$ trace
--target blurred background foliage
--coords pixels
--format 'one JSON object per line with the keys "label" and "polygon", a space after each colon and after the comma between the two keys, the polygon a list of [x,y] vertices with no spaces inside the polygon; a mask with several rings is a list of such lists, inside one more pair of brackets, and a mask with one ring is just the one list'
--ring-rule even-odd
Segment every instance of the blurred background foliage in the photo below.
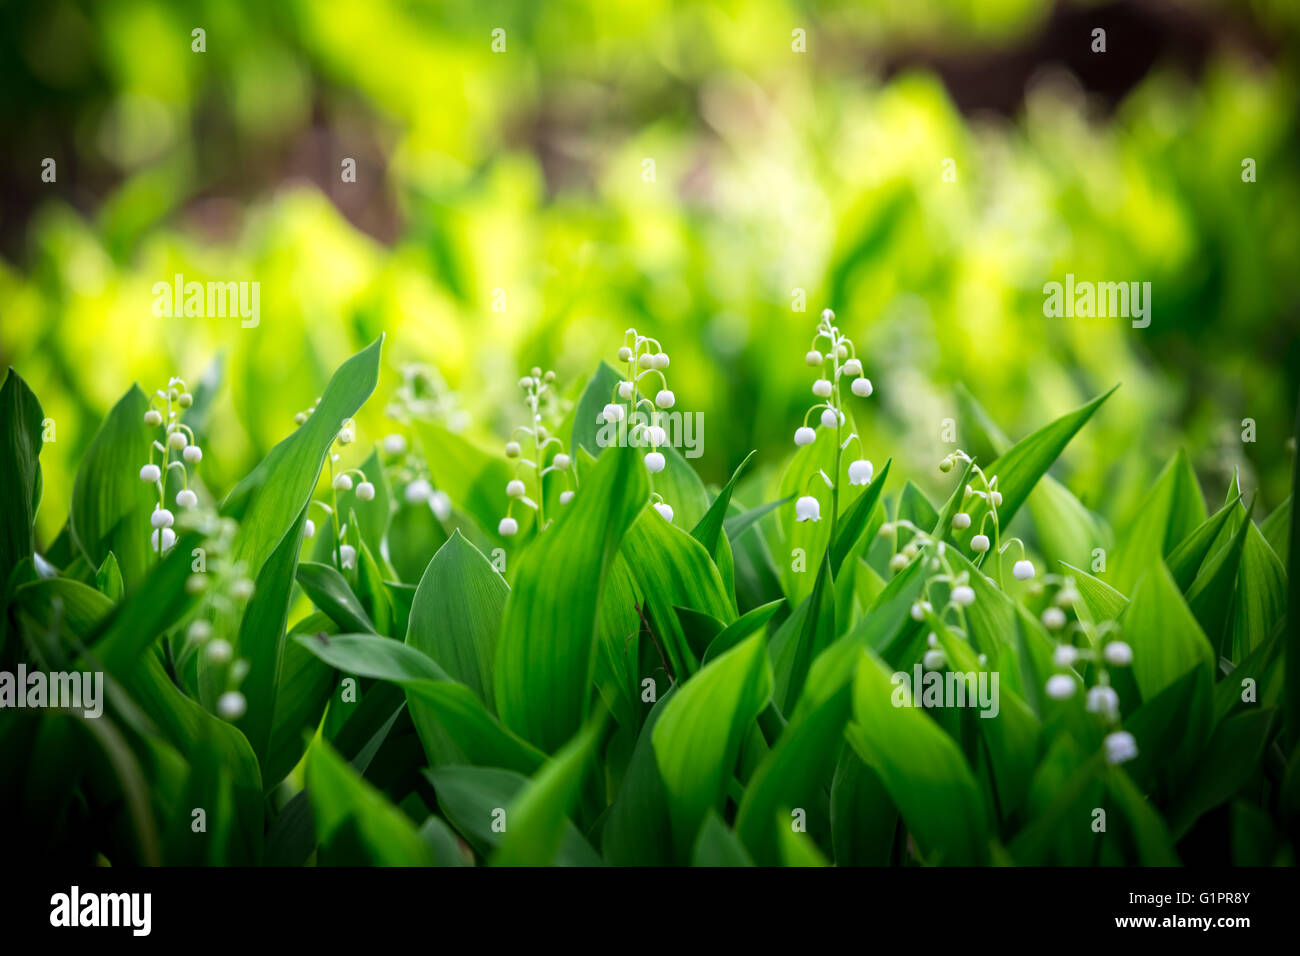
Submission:
{"label": "blurred background foliage", "polygon": [[[858,416],[870,458],[894,457],[926,489],[938,488],[944,418],[972,452],[954,385],[962,382],[1013,438],[1118,382],[1124,385],[1066,454],[1060,474],[1087,504],[1120,523],[1172,450],[1185,445],[1212,500],[1219,500],[1235,466],[1269,511],[1287,495],[1300,337],[1300,178],[1296,100],[1300,6],[1289,0],[1093,4],[1014,0],[887,0],[856,2],[560,0],[546,3],[284,0],[51,0],[1,4],[0,59],[0,356],[31,382],[57,432],[42,454],[46,492],[37,530],[46,545],[63,524],[74,468],[103,415],[134,379],[151,391],[176,373],[193,383],[218,357],[225,374],[208,422],[204,480],[220,494],[291,430],[339,362],[383,331],[388,335],[379,392],[359,417],[358,459],[383,434],[408,362],[428,363],[459,396],[445,422],[492,446],[521,415],[516,378],[539,364],[576,390],[633,326],[665,343],[679,408],[705,413],[703,477],[719,483],[751,447],[771,469],[792,451],[791,436],[811,398],[803,357],[822,307],[834,306],[877,388],[873,407]],[[1077,279],[1152,282],[1152,323],[1043,317],[1044,282]],[[236,318],[155,318],[151,287],[179,272],[188,280],[260,282],[261,325],[245,330]],[[1093,28],[1106,29],[1107,53],[1091,52]],[[43,158],[57,160],[57,182],[41,182]],[[357,182],[341,182],[343,159],[356,159]],[[206,30],[206,53],[191,52],[193,28]],[[1242,182],[1243,158],[1257,163],[1257,183]],[[1244,418],[1256,420],[1256,443],[1241,442]]]}

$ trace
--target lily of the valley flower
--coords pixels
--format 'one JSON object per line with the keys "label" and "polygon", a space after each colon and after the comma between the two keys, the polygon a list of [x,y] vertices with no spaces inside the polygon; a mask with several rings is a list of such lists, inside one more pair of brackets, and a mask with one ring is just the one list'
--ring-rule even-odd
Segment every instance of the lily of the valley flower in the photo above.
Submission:
{"label": "lily of the valley flower", "polygon": [[873,474],[873,464],[868,460],[860,459],[850,463],[848,470],[848,476],[851,485],[866,485],[871,481]]}
{"label": "lily of the valley flower", "polygon": [[1136,741],[1132,734],[1126,731],[1116,731],[1106,736],[1103,742],[1107,762],[1114,765],[1126,762],[1139,756]]}
{"label": "lily of the valley flower", "polygon": [[801,496],[795,503],[797,521],[802,522],[811,521],[815,522],[820,520],[820,503],[814,496]]}

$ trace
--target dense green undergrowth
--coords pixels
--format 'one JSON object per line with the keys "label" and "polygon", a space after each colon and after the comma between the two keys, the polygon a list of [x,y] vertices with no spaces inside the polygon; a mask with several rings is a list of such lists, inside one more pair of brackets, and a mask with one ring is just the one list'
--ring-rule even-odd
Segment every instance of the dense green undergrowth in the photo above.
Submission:
{"label": "dense green undergrowth", "polygon": [[932,501],[900,474],[849,453],[855,399],[840,396],[839,342],[830,338],[822,425],[778,471],[746,458],[725,488],[706,488],[682,453],[660,441],[604,447],[598,427],[616,417],[623,373],[603,364],[568,402],[540,403],[553,377],[524,376],[532,431],[500,458],[431,421],[418,421],[357,457],[352,419],[378,383],[381,341],[346,361],[291,435],[222,498],[202,484],[204,420],[212,395],[174,380],[151,396],[133,386],[110,413],[82,460],[63,533],[38,554],[32,528],[41,493],[39,400],[12,369],[0,393],[5,448],[0,468],[0,576],[4,605],[0,671],[103,672],[103,715],[50,707],[0,710],[0,801],[24,857],[121,864],[1056,864],[1291,863],[1300,789],[1295,752],[1294,677],[1286,672],[1291,502],[1264,517],[1234,483],[1209,504],[1181,453],[1159,475],[1133,525],[1112,531],[1047,471],[1074,435],[1105,410],[1105,394],[1014,444],[964,395],[968,425],[997,456],[981,462],[956,449],[939,466],[953,483],[948,500]]}

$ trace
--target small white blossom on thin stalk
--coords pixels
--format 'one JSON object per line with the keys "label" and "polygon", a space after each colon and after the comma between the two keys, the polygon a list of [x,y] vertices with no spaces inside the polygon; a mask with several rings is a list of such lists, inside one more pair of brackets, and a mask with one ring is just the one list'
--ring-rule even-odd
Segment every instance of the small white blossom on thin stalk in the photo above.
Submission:
{"label": "small white blossom on thin stalk", "polygon": [[1062,700],[1073,696],[1076,688],[1075,679],[1065,674],[1057,674],[1049,678],[1046,687],[1046,694],[1053,699]]}
{"label": "small white blossom on thin stalk", "polygon": [[[823,429],[835,431],[835,446],[832,478],[822,474],[830,489],[830,539],[834,540],[838,516],[842,454],[851,442],[857,441],[860,452],[864,450],[859,436],[853,432],[846,438],[842,435],[847,419],[842,402],[841,383],[846,375],[851,379],[850,392],[861,397],[869,396],[872,390],[869,382],[863,375],[863,366],[855,351],[855,346],[836,324],[833,310],[824,309],[810,347],[805,356],[805,363],[820,373],[812,384],[813,396],[820,400],[809,408],[794,435],[795,446],[804,447],[815,443],[818,435],[808,421],[814,413]],[[870,483],[873,471],[870,461],[865,458],[857,458],[848,465],[848,476],[850,485],[861,486]],[[808,517],[811,511],[807,501],[817,502],[811,495],[805,495],[796,501],[796,521],[819,520],[821,505],[817,505],[817,518]]]}
{"label": "small white blossom on thin stalk", "polygon": [[[151,547],[159,558],[175,544],[178,535],[173,528],[176,516],[166,506],[167,483],[174,480],[171,473],[175,468],[179,473],[180,488],[175,491],[173,500],[178,508],[189,510],[198,507],[198,497],[189,487],[191,465],[197,467],[203,456],[192,430],[180,420],[182,411],[193,406],[193,398],[182,379],[172,377],[165,388],[156,390],[143,417],[145,425],[150,429],[162,428],[161,438],[150,439],[149,462],[140,468],[139,477],[142,482],[154,485],[157,493],[157,502],[151,517]],[[161,463],[155,463],[155,455],[161,456]],[[173,452],[179,453],[173,460]]]}
{"label": "small white blossom on thin stalk", "polygon": [[1138,749],[1136,741],[1131,733],[1120,730],[1107,735],[1103,742],[1107,762],[1113,765],[1117,765],[1132,760],[1138,756]]}
{"label": "small white blossom on thin stalk", "polygon": [[[619,360],[624,363],[623,376],[615,387],[611,403],[605,407],[604,420],[612,424],[627,422],[626,441],[636,447],[650,446],[643,459],[648,473],[653,476],[664,472],[669,461],[660,449],[668,443],[668,433],[663,424],[672,419],[667,413],[676,406],[676,396],[669,386],[665,371],[670,365],[669,356],[657,339],[639,334],[635,328],[627,328],[623,345],[619,350]],[[655,492],[655,481],[652,476],[650,484],[652,499],[665,506],[658,511],[671,515],[672,509]],[[625,431],[620,427],[620,436]],[[653,394],[653,400],[646,397]]]}
{"label": "small white blossom on thin stalk", "polygon": [[[546,477],[555,472],[561,473],[566,488],[561,492],[561,504],[565,501],[563,494],[577,486],[577,475],[562,440],[548,431],[543,419],[559,421],[563,418],[564,409],[557,406],[554,371],[533,367],[530,373],[519,380],[528,417],[527,423],[516,428],[505,445],[506,457],[514,462],[512,476],[506,486],[507,512],[498,525],[498,535],[511,537],[518,533],[518,522],[514,515],[515,504],[536,510],[538,531],[544,530],[548,523],[546,516]],[[624,410],[620,404],[612,403],[605,407],[601,416],[606,421],[621,420]],[[529,492],[530,480],[534,490],[535,498]]]}

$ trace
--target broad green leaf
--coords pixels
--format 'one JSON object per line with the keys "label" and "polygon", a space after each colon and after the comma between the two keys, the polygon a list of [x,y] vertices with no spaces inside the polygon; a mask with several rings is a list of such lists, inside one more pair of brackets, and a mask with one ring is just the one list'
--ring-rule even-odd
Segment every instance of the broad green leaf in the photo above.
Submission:
{"label": "broad green leaf", "polygon": [[1186,590],[1186,600],[1217,656],[1231,649],[1225,647],[1225,638],[1230,637],[1230,631],[1235,590],[1246,533],[1254,527],[1248,510],[1242,516],[1238,528],[1225,544],[1208,558],[1190,587]]}
{"label": "broad green leaf", "polygon": [[[336,678],[335,671],[295,639],[284,642],[268,751],[262,763],[264,780],[269,787],[277,783],[298,763],[305,750],[304,733],[314,730],[318,726]],[[290,633],[314,636],[319,633],[335,633],[337,628],[324,614],[317,612],[294,625]]]}
{"label": "broad green leaf", "polygon": [[728,829],[716,813],[710,812],[702,825],[692,853],[692,865],[696,867],[752,867],[754,863],[735,833]]}
{"label": "broad green leaf", "polygon": [[727,483],[713,500],[705,514],[692,529],[691,535],[703,545],[710,555],[716,555],[728,510],[735,487],[757,452],[752,450],[736,468]]}
{"label": "broad green leaf", "polygon": [[636,449],[612,449],[597,462],[564,512],[519,558],[514,584],[506,603],[498,646],[495,676],[495,702],[504,724],[546,752],[552,752],[578,731],[588,713],[596,647],[597,599],[622,538],[645,505],[649,493],[644,466]]}
{"label": "broad green leaf", "polygon": [[[511,824],[509,808],[529,783],[527,778],[509,770],[475,766],[446,766],[422,771],[436,790],[440,810],[480,856],[487,857],[504,841]],[[555,863],[562,866],[598,866],[602,861],[575,826],[566,818],[561,822],[558,835],[560,843]]]}
{"label": "broad green leaf", "polygon": [[493,678],[498,633],[509,588],[502,577],[483,554],[456,530],[428,564],[416,592],[405,642],[437,662],[451,677],[467,686],[484,701],[489,711],[495,712]]}
{"label": "broad green leaf", "polygon": [[864,763],[851,746],[844,746],[832,782],[830,796],[830,812],[835,864],[839,866],[881,866],[889,863],[894,845],[898,814],[878,774]]}
{"label": "broad green leaf", "polygon": [[602,361],[585,388],[575,407],[570,446],[576,455],[579,448],[585,449],[593,458],[600,456],[603,448],[597,439],[602,423],[602,413],[605,406],[614,400],[615,388],[622,379],[622,375],[610,365]]}
{"label": "broad green leaf", "polygon": [[1292,497],[1288,497],[1285,502],[1268,515],[1260,524],[1260,530],[1276,555],[1284,561],[1288,553],[1289,543],[1289,536],[1292,520],[1291,512],[1293,505]]}
{"label": "broad green leaf", "polygon": [[1133,673],[1144,699],[1148,700],[1192,670],[1203,667],[1212,672],[1214,659],[1213,650],[1162,561],[1158,561],[1140,582],[1122,619],[1123,635],[1133,650]]}
{"label": "broad green leaf", "polygon": [[1234,660],[1240,660],[1265,642],[1277,622],[1286,613],[1286,570],[1258,527],[1251,524],[1247,530],[1242,549],[1237,581],[1236,604],[1232,624],[1232,655]]}
{"label": "broad green leaf", "polygon": [[312,415],[289,436],[276,445],[253,471],[237,484],[220,506],[222,514],[237,519],[239,526],[230,559],[243,562],[250,577],[255,577],[299,519],[314,490],[331,447],[344,421],[355,415],[376,386],[383,336],[349,359],[333,375]]}
{"label": "broad green leaf", "polygon": [[825,867],[830,865],[820,850],[807,834],[793,829],[789,824],[790,816],[785,813],[777,813],[778,837],[781,865],[788,867]]}
{"label": "broad green leaf", "polygon": [[[414,648],[392,639],[366,634],[325,636],[327,637],[299,635],[294,638],[319,658],[346,673],[389,681],[404,689],[410,701],[417,729],[431,727],[414,716],[422,706],[430,709],[432,723],[446,733],[467,759],[477,764],[510,768],[530,773],[543,762],[544,755],[505,728],[488,712],[480,699],[465,685],[455,682],[432,660]],[[422,735],[426,748],[434,749],[429,739]]]}
{"label": "broad green leaf", "polygon": [[70,526],[75,542],[94,568],[99,566],[111,551],[116,557],[127,593],[134,593],[141,585],[150,567],[158,562],[158,555],[152,551],[150,515],[158,502],[156,488],[139,480],[140,469],[150,461],[150,449],[157,430],[145,425],[143,418],[150,402],[137,386],[133,386],[110,411],[81,461],[72,493]]}
{"label": "broad green leaf", "polygon": [[1072,577],[1094,623],[1117,620],[1129,603],[1126,597],[1107,583],[1083,570],[1065,562],[1060,562],[1067,571],[1068,577]]}
{"label": "broad green leaf", "polygon": [[887,479],[892,462],[890,458],[879,472],[850,506],[840,520],[831,552],[831,572],[837,578],[845,560],[854,549],[869,526]]}
{"label": "broad green leaf", "polygon": [[877,772],[916,841],[926,855],[949,865],[968,865],[979,862],[987,856],[988,818],[983,794],[959,748],[924,711],[914,705],[906,687],[891,680],[890,673],[879,659],[868,652],[859,664],[853,690],[853,718],[845,732],[851,744],[867,765]]}
{"label": "broad green leaf", "polygon": [[307,764],[307,784],[318,842],[323,850],[339,837],[347,841],[349,851],[359,851],[363,859],[352,861],[381,866],[414,866],[431,865],[434,861],[432,851],[412,822],[379,791],[359,775],[321,739],[313,743]]}
{"label": "broad green leaf", "polygon": [[736,833],[759,865],[777,865],[781,856],[777,828],[789,829],[789,816],[774,829],[772,820],[780,811],[798,808],[806,811],[808,832],[830,837],[830,811],[827,793],[842,748],[844,727],[850,717],[851,689],[846,685],[835,694],[805,711],[787,727],[750,780],[736,819]]}
{"label": "broad green leaf", "polygon": [[764,627],[784,604],[784,600],[778,600],[755,608],[742,616],[717,634],[709,645],[701,662],[702,666],[707,664],[735,646],[751,634]]}
{"label": "broad green leaf", "polygon": [[1207,520],[1206,510],[1192,467],[1181,449],[1165,467],[1139,506],[1136,519],[1119,537],[1108,569],[1112,585],[1122,593],[1131,594],[1139,578],[1167,555]]}
{"label": "broad green leaf", "polygon": [[1181,592],[1186,594],[1211,549],[1237,508],[1240,499],[1239,495],[1230,500],[1226,505],[1199,526],[1173,549],[1164,560]]}
{"label": "broad green leaf", "polygon": [[296,579],[316,607],[332,619],[340,629],[346,632],[362,632],[377,633],[365,610],[343,576],[331,565],[303,561],[296,569]]}
{"label": "broad green leaf", "polygon": [[1184,835],[1202,814],[1227,801],[1256,774],[1276,713],[1270,709],[1254,709],[1226,718],[1215,730],[1199,763],[1199,770],[1179,793],[1168,814],[1171,829],[1176,837]]}
{"label": "broad green leaf", "polygon": [[607,718],[606,712],[601,711],[589,718],[585,727],[538,770],[536,774],[509,805],[505,836],[492,859],[493,866],[548,866],[554,862],[562,843],[564,826],[602,737]]}
{"label": "broad green leaf", "polygon": [[771,640],[770,653],[773,660],[774,684],[774,701],[783,713],[792,713],[802,691],[813,660],[833,642],[837,635],[833,589],[829,554],[824,554],[812,593],[783,623]]}
{"label": "broad green leaf", "polygon": [[43,446],[42,433],[44,413],[36,396],[12,367],[9,371],[0,390],[0,500],[5,504],[0,513],[0,589],[6,587],[15,565],[34,554],[34,522],[42,491],[42,480],[39,455]]}
{"label": "broad green leaf", "polygon": [[653,509],[646,509],[629,529],[623,540],[621,552],[644,600],[646,617],[673,671],[672,676],[679,682],[695,671],[704,649],[693,650],[682,627],[677,608],[684,608],[710,615],[725,626],[736,620],[736,613],[716,566],[701,544],[674,524],[667,522]]}
{"label": "broad green leaf", "polygon": [[1140,863],[1144,866],[1177,866],[1179,862],[1172,840],[1160,815],[1143,796],[1121,767],[1111,767],[1108,771],[1108,785],[1110,793],[1118,802],[1131,827],[1138,850]]}
{"label": "broad green leaf", "polygon": [[705,667],[678,687],[654,728],[652,740],[657,764],[668,794],[674,841],[680,856],[685,857],[693,845],[700,825],[710,808],[720,811],[739,751],[741,740],[770,698],[772,687],[771,672],[761,634],[755,634]]}
{"label": "broad green leaf", "polygon": [[652,707],[641,729],[625,774],[608,812],[602,835],[602,852],[609,863],[620,866],[631,865],[649,866],[668,865],[673,862],[673,844],[667,791],[659,770],[652,739],[655,726],[676,693],[675,688],[669,688]]}

